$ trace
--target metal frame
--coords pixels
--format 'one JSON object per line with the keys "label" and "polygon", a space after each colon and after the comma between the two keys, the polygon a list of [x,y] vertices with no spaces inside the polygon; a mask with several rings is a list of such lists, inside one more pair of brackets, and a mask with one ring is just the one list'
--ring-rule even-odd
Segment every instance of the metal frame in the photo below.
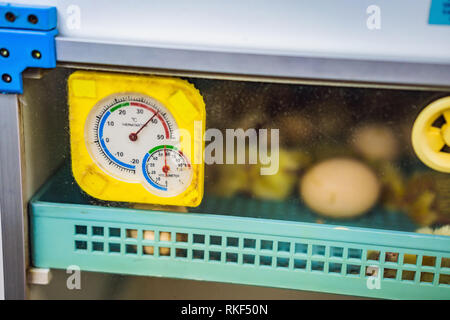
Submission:
{"label": "metal frame", "polygon": [[6,299],[25,299],[26,279],[25,275],[26,269],[26,243],[24,227],[24,206],[22,186],[22,149],[20,123],[20,115],[19,104],[17,95],[0,95],[0,127],[2,130],[2,136],[0,140],[0,197],[3,261],[4,295]]}
{"label": "metal frame", "polygon": [[341,81],[355,83],[366,83],[397,84],[409,86],[450,86],[450,64],[440,64],[409,62],[366,60],[279,55],[213,51],[132,45],[123,43],[101,42],[60,37],[56,37],[56,46],[58,62],[123,66],[139,68],[150,68],[183,71],[253,76],[260,77],[278,77],[290,79],[296,79],[330,81]]}
{"label": "metal frame", "polygon": [[3,259],[2,240],[2,230],[1,221],[1,207],[0,209],[0,300],[4,300],[5,297],[4,292],[4,283],[3,264]]}

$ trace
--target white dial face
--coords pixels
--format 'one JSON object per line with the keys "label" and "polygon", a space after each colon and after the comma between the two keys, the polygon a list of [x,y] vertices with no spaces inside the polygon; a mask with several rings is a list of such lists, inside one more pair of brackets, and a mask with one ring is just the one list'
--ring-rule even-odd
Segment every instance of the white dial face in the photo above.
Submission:
{"label": "white dial face", "polygon": [[144,156],[142,166],[142,171],[146,182],[145,186],[153,193],[163,197],[171,197],[179,194],[185,190],[190,185],[192,178],[192,168],[190,163],[183,153],[171,145],[160,145],[153,148]]}
{"label": "white dial face", "polygon": [[109,96],[97,103],[90,112],[85,123],[85,139],[88,151],[95,162],[103,171],[117,179],[128,182],[141,182],[143,178],[139,168],[146,153],[154,146],[164,144],[172,144],[179,139],[175,136],[178,128],[172,115],[160,102],[150,97],[136,93],[122,93]]}

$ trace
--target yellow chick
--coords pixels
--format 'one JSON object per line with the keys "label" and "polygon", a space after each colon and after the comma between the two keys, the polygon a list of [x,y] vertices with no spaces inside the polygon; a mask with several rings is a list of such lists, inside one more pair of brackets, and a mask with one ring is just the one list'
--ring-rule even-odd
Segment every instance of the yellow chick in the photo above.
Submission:
{"label": "yellow chick", "polygon": [[250,188],[252,195],[258,198],[268,200],[284,200],[291,194],[298,181],[299,170],[309,165],[312,160],[309,155],[301,151],[280,149],[279,152],[279,168],[277,173],[273,175],[261,175],[261,165],[252,166],[249,172],[251,181]]}

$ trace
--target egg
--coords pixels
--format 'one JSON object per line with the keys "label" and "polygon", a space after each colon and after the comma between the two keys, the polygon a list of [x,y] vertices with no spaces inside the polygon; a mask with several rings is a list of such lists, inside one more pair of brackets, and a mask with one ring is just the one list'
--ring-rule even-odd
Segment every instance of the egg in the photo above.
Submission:
{"label": "egg", "polygon": [[[171,233],[169,232],[160,232],[159,239],[159,241],[166,241],[170,242],[171,240]],[[165,256],[170,255],[170,248],[166,247],[159,247],[159,255],[161,256]],[[154,240],[154,233],[152,238],[151,236],[149,240]],[[145,235],[145,232],[144,235],[144,239],[147,239]],[[152,249],[154,248],[152,247],[151,247]],[[145,251],[145,248],[144,249]]]}
{"label": "egg", "polygon": [[427,234],[431,234],[445,236],[450,236],[450,225],[444,225],[446,226],[441,226],[443,227],[433,229],[429,227],[425,227],[417,229],[416,232],[418,233]]}
{"label": "egg", "polygon": [[380,184],[376,175],[369,167],[360,161],[349,158],[333,158],[319,163],[315,165],[303,175],[300,185],[300,194],[307,206],[314,211],[324,216],[335,218],[351,218],[361,215],[369,210],[376,203],[380,193]]}
{"label": "egg", "polygon": [[[146,240],[154,241],[155,239],[155,231],[145,230],[143,232],[143,239]],[[160,232],[159,235],[159,241],[166,241],[170,242],[171,240],[171,233],[169,232]],[[159,250],[159,255],[162,256],[166,256],[170,255],[170,248],[166,247],[160,247]],[[154,247],[152,246],[148,246],[144,245],[143,247],[143,251],[145,254],[152,255],[154,254]],[[128,230],[127,235],[129,238],[133,238],[137,239],[138,234],[137,230]],[[187,242],[187,238],[186,241],[182,241]]]}
{"label": "egg", "polygon": [[382,124],[366,124],[357,128],[356,128],[351,138],[351,143],[356,151],[369,160],[395,160],[399,155],[399,143],[397,140],[396,135],[391,128]]}

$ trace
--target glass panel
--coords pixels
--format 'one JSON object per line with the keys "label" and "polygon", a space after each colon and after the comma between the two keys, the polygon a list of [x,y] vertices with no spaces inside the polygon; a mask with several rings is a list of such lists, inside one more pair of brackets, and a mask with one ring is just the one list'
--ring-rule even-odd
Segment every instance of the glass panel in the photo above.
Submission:
{"label": "glass panel", "polygon": [[[203,200],[198,207],[188,208],[139,205],[121,202],[104,201],[91,197],[80,189],[71,175],[70,162],[67,91],[66,86],[68,77],[75,69],[57,68],[41,79],[25,79],[25,95],[21,101],[29,106],[40,100],[47,87],[52,87],[54,96],[45,98],[50,112],[39,115],[24,108],[24,138],[33,139],[31,122],[40,123],[41,130],[46,131],[47,140],[26,142],[46,154],[51,152],[51,169],[65,163],[67,168],[56,175],[57,182],[40,200],[64,203],[76,203],[100,206],[134,208],[150,210],[215,214],[395,230],[428,233],[449,234],[447,229],[437,229],[449,223],[450,215],[449,195],[450,175],[428,168],[418,157],[411,142],[412,128],[420,112],[433,101],[450,95],[450,91],[414,90],[315,85],[186,78],[203,96],[206,106],[206,132],[215,137],[206,142],[205,189]],[[439,145],[441,137],[446,144],[448,115],[444,112],[432,121],[426,140],[443,154],[447,154],[445,147]],[[193,234],[192,243],[205,243],[207,239],[210,245],[236,246],[229,238],[209,237],[204,240]],[[96,236],[121,237],[120,230],[101,230],[94,227],[89,231]],[[257,244],[243,238],[242,247],[256,249]],[[137,238],[137,230],[124,230],[126,238]],[[259,242],[260,249],[271,250],[275,248],[274,244]],[[239,135],[240,128],[248,135],[240,140],[232,134]],[[186,242],[187,238],[177,234],[176,242]],[[258,145],[266,141],[267,153]],[[360,252],[348,252],[359,260]],[[386,261],[394,261],[397,257],[389,255]],[[51,150],[44,146],[49,143],[55,146]],[[39,167],[29,171],[38,173]],[[159,241],[173,241],[167,237]],[[160,254],[167,255],[167,247]],[[278,242],[278,251],[284,251]],[[325,254],[314,250],[312,254]],[[75,232],[83,234],[79,227]]]}

